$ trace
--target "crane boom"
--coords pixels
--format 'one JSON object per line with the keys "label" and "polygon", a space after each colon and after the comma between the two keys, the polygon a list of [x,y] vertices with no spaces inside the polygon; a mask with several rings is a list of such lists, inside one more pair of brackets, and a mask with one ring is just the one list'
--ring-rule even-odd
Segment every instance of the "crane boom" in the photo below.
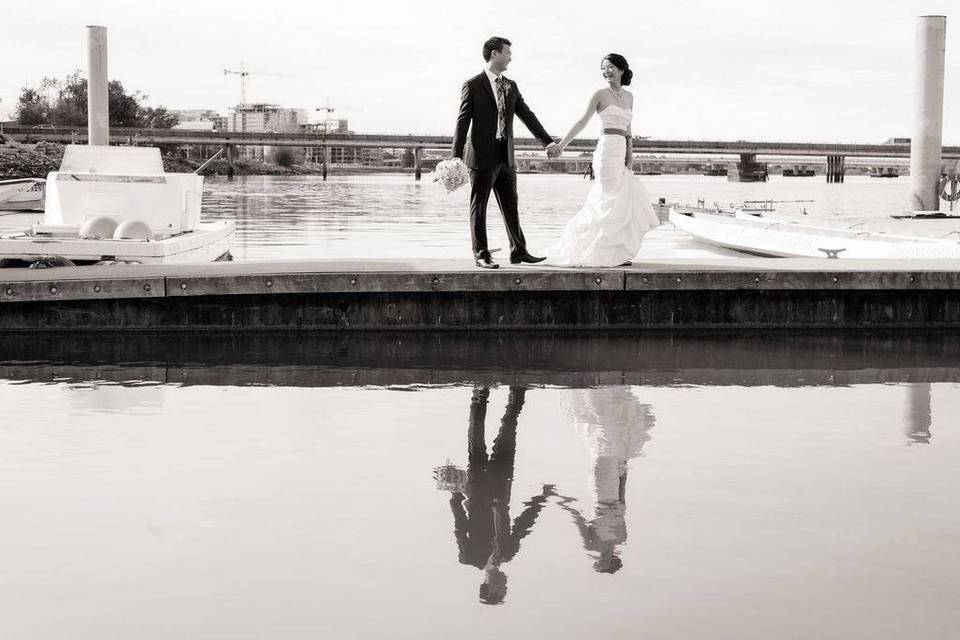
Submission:
{"label": "crane boom", "polygon": [[247,77],[251,75],[283,77],[293,77],[288,74],[272,73],[267,72],[251,71],[246,70],[242,62],[239,70],[233,70],[225,68],[223,69],[224,76],[231,75],[236,75],[240,76],[241,104],[246,104],[247,100],[246,99]]}

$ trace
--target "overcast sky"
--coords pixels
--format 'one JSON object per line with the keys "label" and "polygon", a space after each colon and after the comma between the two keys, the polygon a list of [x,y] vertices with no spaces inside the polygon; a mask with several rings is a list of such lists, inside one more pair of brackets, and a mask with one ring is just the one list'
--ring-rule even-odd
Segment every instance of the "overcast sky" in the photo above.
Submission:
{"label": "overcast sky", "polygon": [[391,0],[233,1],[4,0],[0,48],[0,115],[10,117],[22,86],[36,86],[43,76],[61,77],[85,65],[85,24],[108,26],[110,76],[149,95],[151,104],[177,108],[210,108],[224,112],[239,101],[239,78],[223,76],[224,68],[287,74],[291,77],[250,75],[247,99],[312,110],[327,103],[342,110],[356,132],[452,133],[462,81],[482,69],[481,43],[492,34],[513,40],[513,61],[508,72],[551,135],[562,137],[581,113],[592,90],[603,85],[598,68],[603,55],[612,51],[626,56],[634,70],[635,133],[664,138],[880,142],[890,136],[911,135],[916,15],[948,14],[944,137],[947,144],[960,144],[960,12],[951,17],[948,8],[959,0],[643,0],[591,2],[587,0],[496,0],[483,3]]}

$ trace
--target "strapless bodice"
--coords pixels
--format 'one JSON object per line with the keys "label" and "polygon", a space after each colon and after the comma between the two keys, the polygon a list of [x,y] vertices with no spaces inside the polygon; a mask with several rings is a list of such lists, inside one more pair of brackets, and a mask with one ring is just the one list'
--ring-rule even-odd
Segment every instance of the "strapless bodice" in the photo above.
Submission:
{"label": "strapless bodice", "polygon": [[598,113],[603,128],[610,128],[624,130],[630,125],[632,118],[632,111],[615,105],[611,105],[606,107]]}

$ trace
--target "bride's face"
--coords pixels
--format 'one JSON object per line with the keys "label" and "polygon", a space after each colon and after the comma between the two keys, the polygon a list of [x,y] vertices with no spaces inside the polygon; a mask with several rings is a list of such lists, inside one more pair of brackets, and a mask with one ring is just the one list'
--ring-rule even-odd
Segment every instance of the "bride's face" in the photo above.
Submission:
{"label": "bride's face", "polygon": [[608,60],[604,59],[601,64],[601,70],[604,80],[608,82],[615,80],[617,84],[620,84],[621,77],[624,73]]}

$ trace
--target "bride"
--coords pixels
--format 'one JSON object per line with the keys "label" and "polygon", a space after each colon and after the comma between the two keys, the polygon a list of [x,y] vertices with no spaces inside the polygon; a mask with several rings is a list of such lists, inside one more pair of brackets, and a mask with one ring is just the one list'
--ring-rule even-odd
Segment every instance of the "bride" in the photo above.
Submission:
{"label": "bride", "polygon": [[630,84],[633,74],[625,58],[612,52],[602,60],[601,71],[608,86],[594,93],[583,116],[577,121],[559,145],[561,151],[580,133],[595,113],[599,116],[603,128],[592,161],[595,181],[582,208],[567,224],[558,243],[547,250],[547,264],[557,266],[578,266],[609,267],[629,264],[639,251],[643,234],[660,223],[645,188],[632,172],[632,139],[631,128],[633,95],[624,88]]}

